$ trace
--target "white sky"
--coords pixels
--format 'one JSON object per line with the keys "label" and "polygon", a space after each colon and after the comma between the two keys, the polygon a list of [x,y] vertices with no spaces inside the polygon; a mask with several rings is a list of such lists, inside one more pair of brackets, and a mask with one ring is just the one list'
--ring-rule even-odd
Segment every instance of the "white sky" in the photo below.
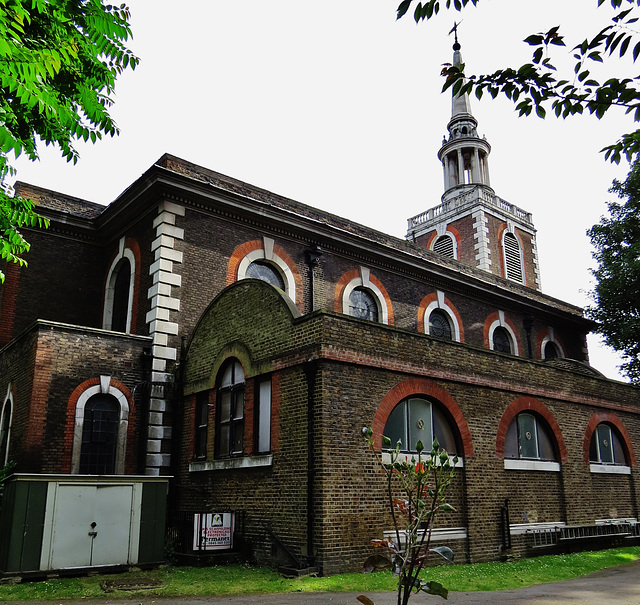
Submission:
{"label": "white sky", "polygon": [[[406,219],[438,204],[443,190],[442,168],[436,156],[450,117],[450,93],[441,94],[441,66],[452,59],[451,25],[462,18],[459,36],[468,73],[486,73],[509,64],[516,67],[529,60],[532,50],[520,41],[528,35],[560,24],[571,46],[599,30],[608,13],[606,7],[595,10],[596,0],[539,0],[535,2],[484,0],[460,13],[442,10],[437,19],[416,26],[411,15],[395,21],[396,0],[245,0],[241,3],[218,0],[129,0],[134,38],[129,45],[142,60],[138,68],[121,76],[112,113],[121,129],[120,137],[78,147],[82,158],[76,166],[67,165],[54,150],[43,149],[40,162],[17,161],[18,179],[107,205],[165,152],[402,238],[406,234]],[[620,114],[603,120],[582,116],[568,120],[519,118],[508,100],[472,99],[473,112],[493,149],[489,161],[492,185],[499,196],[534,214],[544,293],[584,307],[590,287],[591,246],[585,232],[605,211],[613,178],[624,179],[629,166],[607,164],[598,150],[635,128],[631,119]],[[590,339],[591,364],[610,377],[618,378],[616,356]],[[615,63],[618,74],[633,75],[630,61]],[[553,53],[558,65],[567,53],[560,48]]]}

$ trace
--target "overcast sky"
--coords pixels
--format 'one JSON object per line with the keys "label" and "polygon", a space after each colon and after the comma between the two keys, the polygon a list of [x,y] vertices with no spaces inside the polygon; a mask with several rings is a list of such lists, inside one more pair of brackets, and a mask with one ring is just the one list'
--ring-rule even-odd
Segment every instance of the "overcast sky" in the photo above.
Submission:
{"label": "overcast sky", "polygon": [[[437,156],[451,111],[450,93],[441,94],[441,64],[451,62],[453,38],[447,35],[455,20],[463,19],[458,32],[468,73],[486,73],[508,64],[517,67],[530,59],[530,47],[520,42],[528,35],[560,24],[572,46],[599,30],[608,13],[606,8],[596,9],[596,0],[483,1],[461,13],[443,10],[434,21],[416,25],[410,15],[395,21],[396,0],[245,0],[241,3],[218,0],[129,0],[134,38],[129,45],[142,61],[137,69],[121,76],[112,113],[121,129],[121,136],[92,145],[78,145],[82,158],[76,166],[67,165],[53,150],[43,149],[40,162],[17,161],[18,179],[103,204],[110,203],[165,152],[402,238],[409,218],[439,203],[443,188],[442,168]],[[633,128],[632,120],[620,114],[599,121],[590,116],[564,120],[516,117],[512,103],[473,98],[472,109],[493,150],[489,159],[491,182],[497,195],[532,213],[537,234],[543,292],[581,307],[589,302],[591,247],[585,232],[605,211],[613,178],[624,179],[629,166],[608,165],[599,150]],[[610,377],[618,378],[616,356],[590,339],[591,364]],[[616,75],[633,74],[631,62],[615,62]],[[552,55],[555,63],[569,65],[561,48]]]}

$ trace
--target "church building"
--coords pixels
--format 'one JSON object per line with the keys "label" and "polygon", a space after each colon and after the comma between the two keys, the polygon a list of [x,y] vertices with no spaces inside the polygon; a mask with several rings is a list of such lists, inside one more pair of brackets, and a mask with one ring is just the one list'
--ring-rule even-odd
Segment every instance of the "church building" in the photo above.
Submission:
{"label": "church building", "polygon": [[[7,264],[0,300],[0,464],[15,461],[16,475],[80,477],[97,482],[137,476],[168,480],[167,528],[182,554],[202,554],[195,523],[210,517],[233,534],[234,548],[257,562],[328,574],[359,570],[372,549],[369,541],[391,530],[383,478],[363,440],[363,428],[372,427],[379,448],[384,433],[410,454],[417,440],[430,444],[435,437],[458,461],[448,500],[456,509],[438,518],[433,541],[452,547],[458,562],[477,562],[556,551],[578,537],[610,538],[608,527],[620,543],[636,534],[640,483],[634,452],[640,449],[640,399],[637,388],[606,378],[589,364],[586,336],[593,328],[581,309],[542,293],[532,214],[497,196],[490,181],[490,143],[479,135],[468,96],[453,96],[451,118],[438,157],[443,165],[444,193],[440,203],[409,219],[406,239],[396,238],[166,154],[107,207],[20,182],[15,194],[32,199],[51,225],[47,230],[24,230],[31,247],[26,270]],[[454,64],[461,64],[460,46],[455,43]]]}

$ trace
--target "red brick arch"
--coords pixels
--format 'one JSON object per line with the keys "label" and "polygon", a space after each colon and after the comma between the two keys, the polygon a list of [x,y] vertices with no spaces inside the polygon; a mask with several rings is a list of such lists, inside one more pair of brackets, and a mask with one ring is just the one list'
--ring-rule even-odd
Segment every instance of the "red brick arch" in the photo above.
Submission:
{"label": "red brick arch", "polygon": [[[352,281],[361,277],[361,273],[359,269],[354,269],[343,274],[337,283],[334,293],[334,311],[338,313],[342,313],[343,307],[343,293],[347,285]],[[387,311],[388,325],[392,326],[394,323],[394,317],[392,301],[385,287],[379,279],[370,273],[369,276],[369,281],[377,287],[381,293],[387,306]]]}
{"label": "red brick arch", "polygon": [[[418,319],[417,328],[419,333],[425,333],[425,315],[427,307],[438,298],[435,292],[424,297],[421,302],[418,308]],[[462,318],[457,309],[449,299],[445,295],[444,300],[445,303],[455,316],[458,325],[460,336],[460,342],[464,342],[464,328]]]}
{"label": "red brick arch", "polygon": [[456,402],[446,390],[430,380],[421,378],[413,378],[404,381],[390,390],[381,402],[374,417],[372,429],[374,434],[375,446],[378,450],[382,448],[382,436],[388,417],[397,404],[408,397],[426,395],[436,400],[447,409],[458,429],[461,439],[465,458],[473,456],[473,448],[471,434],[463,414]]}
{"label": "red brick arch", "polygon": [[[447,225],[446,231],[454,237],[456,241],[456,249],[459,253],[461,245],[461,237],[460,233],[456,228],[451,225]],[[433,250],[434,240],[439,237],[438,232],[434,231],[431,235],[427,243],[426,248],[429,250]],[[459,254],[457,254],[455,258],[459,258]]]}
{"label": "red brick arch", "polygon": [[609,412],[597,412],[591,418],[586,428],[583,447],[583,461],[589,465],[590,459],[589,453],[591,440],[596,427],[603,422],[613,425],[619,433],[625,452],[625,456],[629,466],[635,466],[635,458],[632,447],[630,437],[625,427],[617,416]]}
{"label": "red brick arch", "polygon": [[553,415],[548,408],[535,398],[525,396],[517,399],[509,405],[503,414],[498,427],[496,442],[496,457],[504,459],[504,450],[507,431],[512,422],[520,412],[528,411],[533,412],[544,419],[554,436],[559,453],[561,462],[567,462],[568,458],[566,446],[559,426]]}

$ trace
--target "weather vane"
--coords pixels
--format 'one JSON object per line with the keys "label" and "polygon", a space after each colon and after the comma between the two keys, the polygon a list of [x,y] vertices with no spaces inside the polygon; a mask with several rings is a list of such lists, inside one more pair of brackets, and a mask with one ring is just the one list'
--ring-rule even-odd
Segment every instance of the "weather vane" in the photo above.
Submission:
{"label": "weather vane", "polygon": [[448,35],[449,35],[454,32],[454,49],[457,45],[458,47],[460,46],[458,40],[457,33],[459,25],[462,23],[462,19],[460,22],[454,22],[453,26]]}

